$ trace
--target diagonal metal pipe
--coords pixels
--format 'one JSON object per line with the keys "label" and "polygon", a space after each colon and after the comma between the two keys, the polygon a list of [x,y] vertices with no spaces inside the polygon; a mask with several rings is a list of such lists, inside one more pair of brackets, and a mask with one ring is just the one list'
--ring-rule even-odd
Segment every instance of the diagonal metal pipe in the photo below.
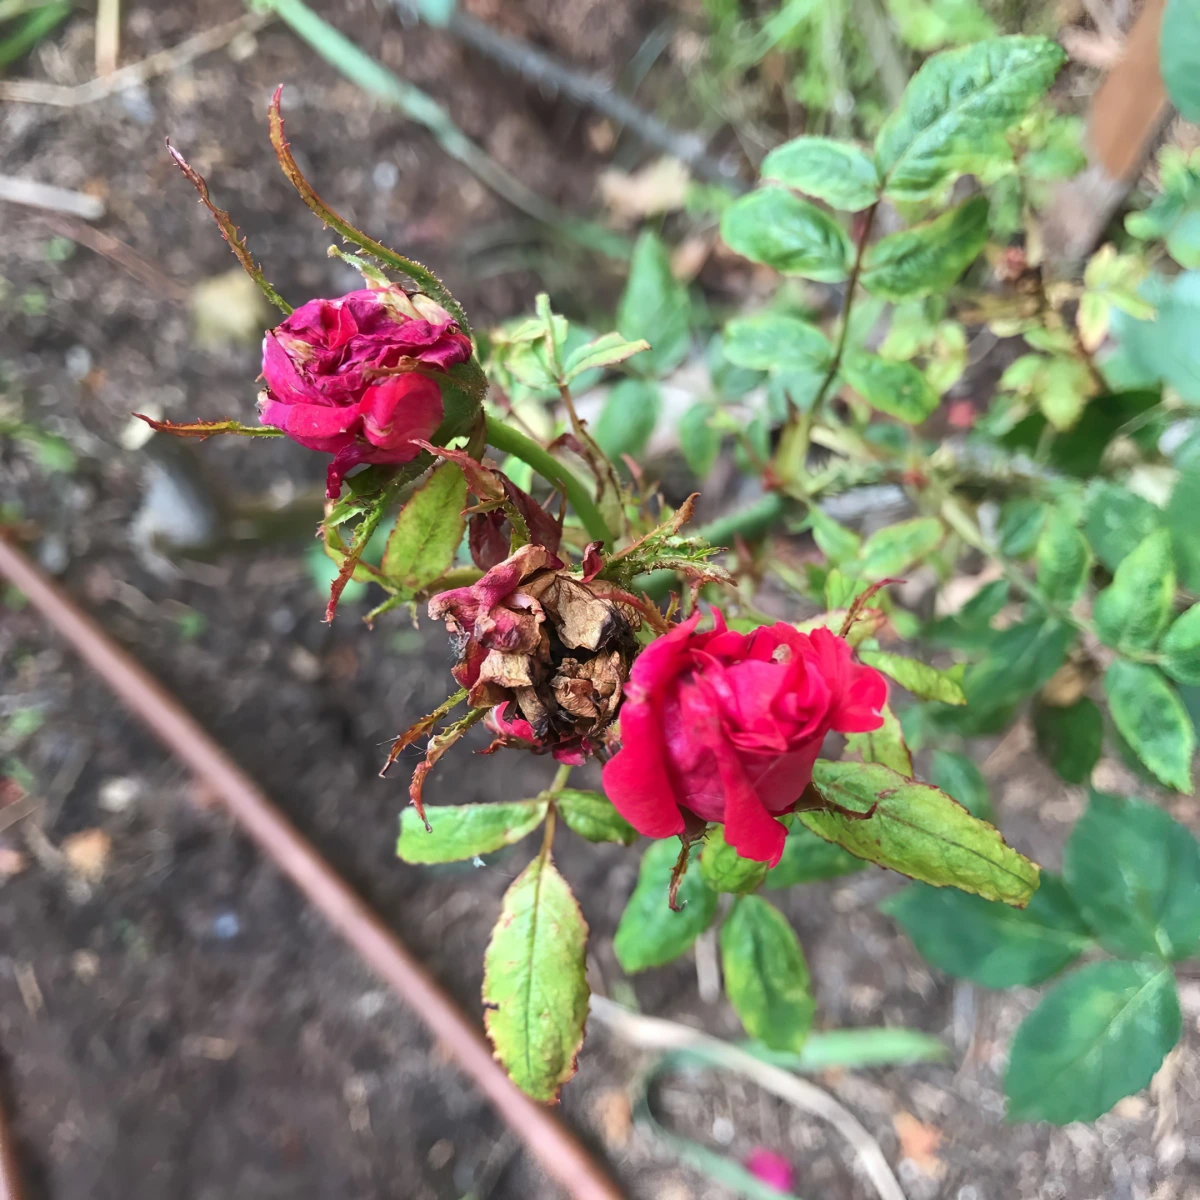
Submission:
{"label": "diagonal metal pipe", "polygon": [[[520,1092],[496,1061],[484,1036],[397,937],[184,708],[178,700],[112,639],[13,544],[0,535],[0,576],[22,592],[34,608],[98,675],[127,708],[220,799],[243,830],[368,964],[414,1012],[552,1177],[573,1200],[622,1200],[622,1193],[582,1143],[549,1111]],[[3,1190],[16,1185],[15,1164],[11,1173],[0,1165],[0,1200],[21,1200],[21,1192]],[[0,1164],[4,1164],[3,1135],[0,1131]]]}

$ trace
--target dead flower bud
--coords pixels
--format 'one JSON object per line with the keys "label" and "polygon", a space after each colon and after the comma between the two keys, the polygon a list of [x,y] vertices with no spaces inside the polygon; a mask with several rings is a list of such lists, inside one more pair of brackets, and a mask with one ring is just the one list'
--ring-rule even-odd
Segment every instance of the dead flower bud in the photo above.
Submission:
{"label": "dead flower bud", "polygon": [[642,618],[637,598],[594,578],[602,563],[595,548],[590,546],[582,573],[569,572],[559,558],[544,546],[529,544],[517,550],[471,586],[440,593],[429,601],[430,618],[443,620],[459,644],[459,659],[452,674],[468,692],[468,702],[473,708],[502,706],[495,727],[503,742],[511,740],[554,750],[558,757],[576,761],[595,748],[594,739],[615,719],[637,644],[635,635]]}

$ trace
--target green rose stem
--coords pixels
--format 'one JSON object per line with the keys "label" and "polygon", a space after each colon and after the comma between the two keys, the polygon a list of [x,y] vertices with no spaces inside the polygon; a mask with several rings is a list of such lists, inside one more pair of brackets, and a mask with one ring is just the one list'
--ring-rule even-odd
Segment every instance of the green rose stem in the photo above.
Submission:
{"label": "green rose stem", "polygon": [[849,330],[849,320],[856,290],[866,250],[873,228],[880,201],[876,201],[867,211],[856,249],[855,259],[847,282],[841,317],[841,326],[837,345],[826,374],[818,390],[811,409],[814,415],[819,413],[827,393],[837,374],[846,348]]}
{"label": "green rose stem", "polygon": [[603,516],[584,484],[535,441],[488,414],[486,418],[486,435],[488,444],[525,462],[546,480],[561,488],[592,539],[602,542],[606,548],[612,549],[613,537]]}

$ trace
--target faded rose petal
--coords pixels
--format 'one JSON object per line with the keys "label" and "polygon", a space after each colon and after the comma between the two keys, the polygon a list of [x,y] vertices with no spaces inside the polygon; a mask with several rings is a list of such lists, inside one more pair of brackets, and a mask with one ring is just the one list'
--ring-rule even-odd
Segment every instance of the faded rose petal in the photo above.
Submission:
{"label": "faded rose petal", "polygon": [[761,1146],[753,1149],[746,1161],[746,1166],[750,1173],[767,1185],[783,1193],[790,1192],[795,1184],[795,1172],[789,1160],[782,1155]]}
{"label": "faded rose petal", "polygon": [[379,371],[413,360],[437,371],[470,359],[471,343],[448,318],[442,325],[412,314],[420,311],[395,285],[380,289],[362,289],[337,299],[314,299],[296,310],[264,338],[262,374],[267,387],[259,418],[309,448],[338,456],[328,473],[328,488],[339,487],[345,472],[358,463],[403,463],[418,455],[413,439],[428,440],[442,422],[443,410],[440,387],[434,380],[415,374],[380,377]]}

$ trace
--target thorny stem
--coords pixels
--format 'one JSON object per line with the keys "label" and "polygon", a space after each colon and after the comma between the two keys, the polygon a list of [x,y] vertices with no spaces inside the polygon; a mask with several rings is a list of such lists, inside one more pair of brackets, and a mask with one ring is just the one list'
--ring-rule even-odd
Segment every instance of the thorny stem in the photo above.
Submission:
{"label": "thorny stem", "polygon": [[813,402],[812,411],[814,415],[818,413],[835,378],[840,367],[847,343],[849,330],[849,319],[859,278],[861,273],[866,250],[873,228],[880,201],[877,200],[867,211],[862,230],[857,244],[855,258],[846,287],[842,310],[839,337],[830,365]]}
{"label": "thorny stem", "polygon": [[611,548],[613,536],[606,522],[584,484],[535,441],[489,414],[485,419],[488,444],[525,462],[552,484],[562,488],[591,538]]}

